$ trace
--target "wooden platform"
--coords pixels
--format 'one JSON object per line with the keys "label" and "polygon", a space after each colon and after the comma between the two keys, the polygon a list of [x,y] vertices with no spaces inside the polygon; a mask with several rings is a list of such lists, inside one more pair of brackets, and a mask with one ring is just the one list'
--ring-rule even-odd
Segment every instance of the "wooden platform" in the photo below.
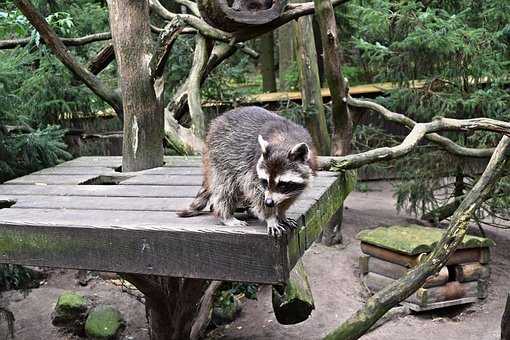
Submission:
{"label": "wooden platform", "polygon": [[166,157],[165,166],[136,173],[120,173],[121,157],[84,157],[7,182],[0,186],[0,262],[28,265],[161,275],[182,277],[268,283],[280,283],[286,281],[293,266],[318,236],[323,225],[328,222],[341,202],[342,179],[329,172],[320,172],[312,186],[291,209],[289,215],[299,221],[300,228],[286,238],[274,239],[266,234],[265,226],[255,220],[250,220],[249,226],[235,228],[223,226],[209,213],[191,218],[179,218],[175,212],[188,206],[199,189],[202,179],[200,158]]}

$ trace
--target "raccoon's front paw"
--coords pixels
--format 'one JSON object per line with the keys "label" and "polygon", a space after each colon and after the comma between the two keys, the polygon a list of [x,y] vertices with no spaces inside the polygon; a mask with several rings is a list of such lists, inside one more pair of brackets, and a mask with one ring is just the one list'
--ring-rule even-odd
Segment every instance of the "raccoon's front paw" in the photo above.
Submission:
{"label": "raccoon's front paw", "polygon": [[277,220],[273,218],[269,220],[267,220],[267,229],[268,235],[275,237],[279,237],[285,234],[287,230],[285,226],[284,226]]}
{"label": "raccoon's front paw", "polygon": [[238,219],[234,217],[233,217],[223,220],[223,224],[227,226],[234,227],[243,227],[248,225],[248,223],[244,221]]}
{"label": "raccoon's front paw", "polygon": [[297,221],[291,218],[283,217],[279,218],[278,219],[278,224],[289,230],[297,229],[298,227]]}
{"label": "raccoon's front paw", "polygon": [[279,224],[275,224],[273,225],[268,225],[267,227],[268,235],[271,236],[276,237],[280,237],[286,233],[287,229]]}

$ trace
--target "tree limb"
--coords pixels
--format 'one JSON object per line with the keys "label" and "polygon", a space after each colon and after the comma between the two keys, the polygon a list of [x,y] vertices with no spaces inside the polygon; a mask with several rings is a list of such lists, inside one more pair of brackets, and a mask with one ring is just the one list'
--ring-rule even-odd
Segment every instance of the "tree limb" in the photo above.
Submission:
{"label": "tree limb", "polygon": [[99,51],[97,55],[89,61],[87,68],[92,74],[97,75],[109,65],[115,58],[115,54],[113,44],[109,43]]}
{"label": "tree limb", "polygon": [[[269,23],[256,28],[252,26],[248,29],[235,32],[225,32],[208,24],[200,18],[189,14],[177,14],[169,11],[157,0],[150,0],[151,9],[158,15],[165,20],[172,20],[175,16],[179,16],[189,25],[193,27],[206,37],[213,39],[231,43],[247,41],[277,28],[285,24],[302,16],[307,15],[314,14],[315,10],[314,3],[310,2],[297,5],[286,11],[279,17]],[[333,0],[331,5],[337,6],[347,2],[350,0]]]}
{"label": "tree limb", "polygon": [[175,17],[170,23],[168,23],[160,34],[158,44],[152,57],[150,63],[150,68],[151,74],[154,79],[161,77],[163,74],[164,68],[172,47],[179,34],[184,28],[184,23],[179,17]]}
{"label": "tree limb", "polygon": [[205,134],[205,116],[201,106],[201,99],[200,92],[202,81],[202,76],[205,72],[212,48],[212,41],[197,33],[196,40],[196,44],[192,67],[190,73],[188,80],[189,84],[188,91],[188,103],[192,126],[192,132],[199,137],[203,137]]}
{"label": "tree limb", "polygon": [[[97,33],[75,38],[59,38],[65,46],[82,46],[90,43],[107,40],[111,39],[111,32],[103,32],[101,33]],[[22,47],[28,45],[33,38],[17,38],[19,39],[0,40],[0,49],[12,49],[18,47]]]}
{"label": "tree limb", "polygon": [[368,299],[364,306],[354,314],[338,328],[326,336],[326,340],[352,340],[357,339],[367,332],[369,328],[391,308],[408,297],[421,287],[427,278],[440,270],[446,263],[449,257],[456,249],[462,240],[468,229],[470,220],[475,212],[485,200],[489,198],[495,184],[501,176],[504,169],[510,165],[510,161],[507,155],[510,150],[510,137],[503,136],[492,156],[487,167],[479,180],[463,201],[453,216],[449,226],[445,231],[442,238],[432,252],[423,263],[410,270],[401,278],[383,289]]}
{"label": "tree limb", "polygon": [[39,33],[42,39],[55,55],[73,74],[81,80],[97,95],[111,105],[118,115],[121,117],[123,113],[122,104],[122,99],[115,92],[107,89],[104,85],[98,78],[75,60],[62,41],[58,37],[54,31],[28,0],[14,0],[15,4],[22,13],[29,21]]}
{"label": "tree limb", "polygon": [[[464,147],[455,143],[451,140],[447,138],[434,133],[430,133],[425,136],[427,140],[439,145],[452,154],[465,157],[488,158],[492,155],[494,148],[486,148],[480,149]],[[345,99],[349,105],[356,107],[370,109],[379,113],[387,120],[401,124],[411,129],[417,124],[414,120],[402,114],[393,112],[381,105],[372,101],[355,99],[349,96]]]}
{"label": "tree limb", "polygon": [[334,170],[340,170],[355,169],[367,164],[399,158],[410,153],[427,134],[446,130],[453,131],[462,131],[483,130],[510,135],[510,123],[487,118],[479,118],[460,120],[440,117],[429,123],[416,123],[411,131],[401,144],[393,147],[384,147],[371,150],[366,152],[340,157],[321,157],[321,166],[327,166],[327,162]]}

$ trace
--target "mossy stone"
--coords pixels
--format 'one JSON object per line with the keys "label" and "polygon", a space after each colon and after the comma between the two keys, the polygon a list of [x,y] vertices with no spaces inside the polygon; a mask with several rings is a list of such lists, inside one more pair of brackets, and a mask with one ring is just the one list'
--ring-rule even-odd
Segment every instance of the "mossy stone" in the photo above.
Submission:
{"label": "mossy stone", "polygon": [[122,314],[116,309],[110,306],[99,305],[90,312],[85,323],[85,331],[87,336],[94,339],[115,339],[123,326],[123,321]]}
{"label": "mossy stone", "polygon": [[59,296],[56,304],[52,322],[55,326],[66,327],[72,327],[77,324],[84,319],[85,314],[88,308],[87,301],[84,296],[78,293],[72,292],[65,292]]}

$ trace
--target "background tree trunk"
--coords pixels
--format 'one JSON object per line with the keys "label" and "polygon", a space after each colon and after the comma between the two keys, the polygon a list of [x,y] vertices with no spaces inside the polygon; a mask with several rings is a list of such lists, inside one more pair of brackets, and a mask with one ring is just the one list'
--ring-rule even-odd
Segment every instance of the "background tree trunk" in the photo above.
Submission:
{"label": "background tree trunk", "polygon": [[298,19],[294,24],[294,39],[296,46],[296,51],[301,84],[301,89],[305,124],[313,139],[316,148],[321,155],[328,155],[330,150],[330,139],[326,123],[324,108],[321,92],[321,87],[318,70],[317,59],[313,29],[312,18],[308,16]]}
{"label": "background tree trunk", "polygon": [[278,61],[279,72],[278,76],[279,80],[279,91],[290,91],[290,86],[287,80],[287,78],[292,70],[293,65],[295,61],[295,58],[293,42],[293,24],[289,23],[279,28],[278,33],[278,49],[279,63]]}
{"label": "background tree trunk", "polygon": [[162,98],[158,98],[154,85],[149,66],[151,57],[152,45],[149,16],[149,4],[147,0],[134,1],[108,0],[111,31],[119,73],[120,87],[122,91],[124,115],[123,160],[123,171],[137,171],[163,165],[163,127],[164,127]]}
{"label": "background tree trunk", "polygon": [[320,29],[322,43],[322,47],[324,51],[324,62],[326,79],[331,92],[332,102],[332,119],[333,123],[332,154],[336,156],[348,155],[351,151],[352,133],[353,124],[346,101],[342,100],[347,97],[347,83],[343,77],[342,68],[342,59],[341,50],[339,44],[335,17],[333,8],[330,0],[315,0],[316,13]]}
{"label": "background tree trunk", "polygon": [[260,37],[260,57],[261,69],[263,84],[263,92],[276,92],[276,77],[274,57],[274,39],[273,32],[269,32]]}

